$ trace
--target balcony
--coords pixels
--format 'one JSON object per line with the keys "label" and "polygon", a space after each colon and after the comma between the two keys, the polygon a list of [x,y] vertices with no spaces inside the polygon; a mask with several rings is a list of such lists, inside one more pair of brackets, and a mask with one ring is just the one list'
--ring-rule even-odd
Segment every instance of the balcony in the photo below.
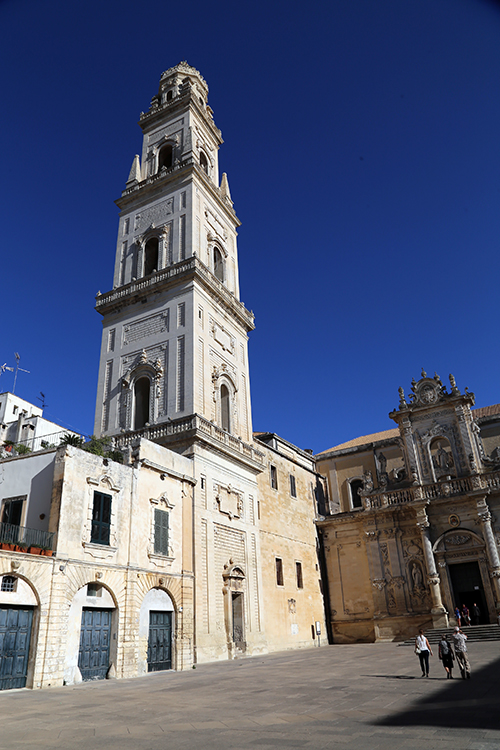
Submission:
{"label": "balcony", "polygon": [[41,554],[47,556],[52,556],[53,552],[53,547],[54,533],[52,532],[38,530],[6,523],[0,523],[0,550],[20,552],[32,554]]}
{"label": "balcony", "polygon": [[437,500],[462,495],[481,490],[493,490],[500,489],[500,471],[453,479],[426,485],[419,485],[395,490],[381,489],[375,490],[369,494],[363,496],[363,502],[365,509],[377,509],[417,502]]}

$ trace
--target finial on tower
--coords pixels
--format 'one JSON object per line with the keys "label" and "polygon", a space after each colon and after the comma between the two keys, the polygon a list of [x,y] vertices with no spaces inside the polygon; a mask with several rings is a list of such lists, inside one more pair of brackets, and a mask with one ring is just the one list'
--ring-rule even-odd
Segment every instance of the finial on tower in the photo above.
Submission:
{"label": "finial on tower", "polygon": [[141,180],[140,159],[139,155],[135,155],[131,169],[128,177],[127,184],[131,182],[138,182]]}

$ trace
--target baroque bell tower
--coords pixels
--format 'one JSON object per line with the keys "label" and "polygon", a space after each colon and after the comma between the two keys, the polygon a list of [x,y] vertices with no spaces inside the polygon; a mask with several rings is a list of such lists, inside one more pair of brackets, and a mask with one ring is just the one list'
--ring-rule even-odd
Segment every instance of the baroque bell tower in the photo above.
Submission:
{"label": "baroque bell tower", "polygon": [[96,310],[104,317],[95,424],[96,435],[114,437],[118,445],[128,445],[135,437],[143,436],[185,453],[196,434],[212,438],[240,456],[245,453],[252,463],[253,449],[246,451],[252,441],[252,430],[247,349],[248,334],[254,327],[253,316],[239,300],[237,232],[240,223],[233,209],[226,173],[219,181],[218,150],[223,141],[208,102],[208,86],[199,72],[184,61],[162,74],[158,94],[152,98],[150,109],[139,117],[143,136],[142,157],[135,156],[126,186],[117,203],[120,213],[113,290],[97,296]]}

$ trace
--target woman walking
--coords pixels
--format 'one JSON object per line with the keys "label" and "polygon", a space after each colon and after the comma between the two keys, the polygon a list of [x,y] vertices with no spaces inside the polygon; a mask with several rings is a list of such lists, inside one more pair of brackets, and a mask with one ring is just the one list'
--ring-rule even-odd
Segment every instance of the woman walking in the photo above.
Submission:
{"label": "woman walking", "polygon": [[452,646],[444,634],[439,643],[439,659],[441,660],[447,674],[447,679],[452,679],[453,677],[452,672],[454,664],[454,656]]}
{"label": "woman walking", "polygon": [[423,629],[419,629],[419,634],[415,640],[415,653],[418,654],[422,671],[422,677],[429,677],[429,655],[433,655],[428,639],[425,637]]}
{"label": "woman walking", "polygon": [[454,611],[455,617],[457,622],[457,626],[460,627],[461,625],[461,615],[460,610],[458,606],[457,605]]}

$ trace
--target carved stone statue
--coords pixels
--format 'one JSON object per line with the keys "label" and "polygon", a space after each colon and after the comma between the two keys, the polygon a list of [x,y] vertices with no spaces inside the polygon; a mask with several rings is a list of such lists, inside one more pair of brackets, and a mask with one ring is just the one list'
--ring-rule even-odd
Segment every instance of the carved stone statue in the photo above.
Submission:
{"label": "carved stone statue", "polygon": [[423,587],[423,578],[422,571],[420,566],[417,562],[413,562],[411,570],[412,579],[413,583],[413,592],[420,591]]}
{"label": "carved stone statue", "polygon": [[373,478],[372,474],[370,470],[368,470],[364,473],[363,478],[363,491],[366,492],[372,492],[374,488]]}
{"label": "carved stone statue", "polygon": [[377,456],[377,458],[379,466],[379,470],[381,474],[385,474],[386,472],[387,464],[387,460],[383,453],[381,451]]}
{"label": "carved stone statue", "polygon": [[450,453],[444,449],[441,441],[437,442],[438,448],[437,453],[433,457],[433,463],[435,468],[443,470],[443,471],[453,466],[453,459]]}

